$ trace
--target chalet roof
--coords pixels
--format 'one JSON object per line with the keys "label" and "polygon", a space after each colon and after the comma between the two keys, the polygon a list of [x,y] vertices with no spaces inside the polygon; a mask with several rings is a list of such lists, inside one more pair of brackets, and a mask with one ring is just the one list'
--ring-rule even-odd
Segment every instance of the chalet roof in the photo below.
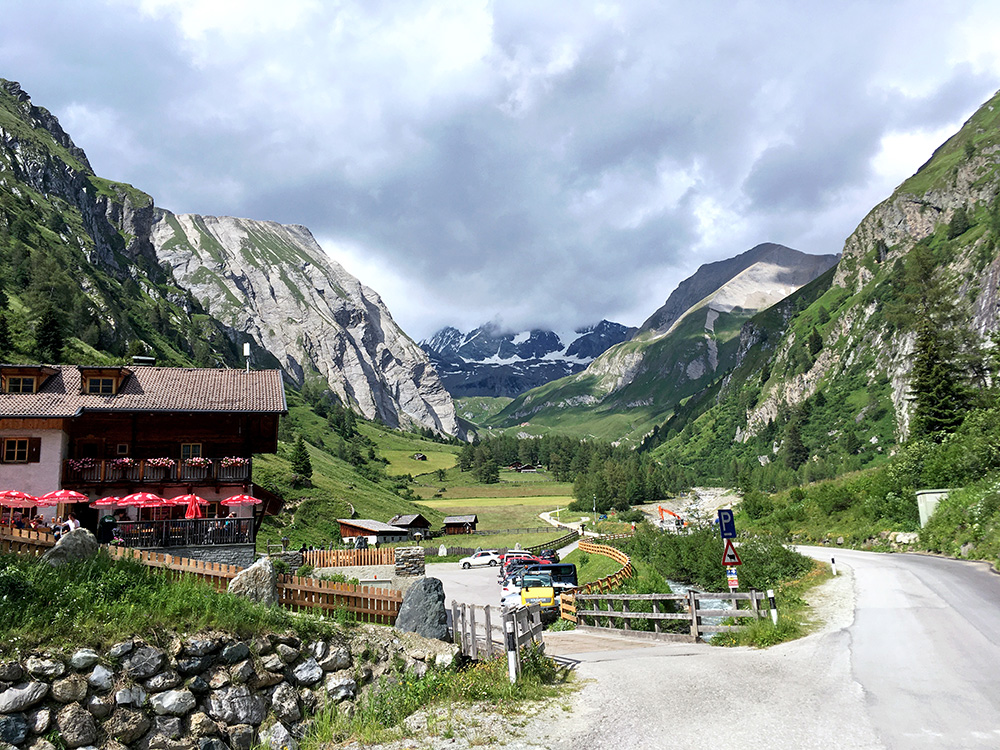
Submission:
{"label": "chalet roof", "polygon": [[443,525],[450,525],[471,523],[472,524],[478,523],[478,519],[476,515],[464,515],[460,516],[452,516],[444,518]]}
{"label": "chalet roof", "polygon": [[372,532],[393,532],[403,535],[407,535],[407,530],[378,521],[369,519],[338,519],[339,523]]}
{"label": "chalet roof", "polygon": [[407,515],[397,515],[390,519],[390,524],[398,526],[408,527],[419,521],[419,526],[430,526],[429,522],[420,514],[409,514]]}
{"label": "chalet roof", "polygon": [[[95,368],[58,365],[50,368],[56,372],[45,380],[37,392],[28,394],[0,393],[0,417],[73,417],[85,412],[178,412],[285,413],[287,409],[281,373],[277,370],[249,371],[230,369],[205,369],[133,366],[126,368],[127,373],[117,393],[112,395],[82,394],[83,371],[90,371]],[[14,365],[0,365],[0,369],[18,367]]]}

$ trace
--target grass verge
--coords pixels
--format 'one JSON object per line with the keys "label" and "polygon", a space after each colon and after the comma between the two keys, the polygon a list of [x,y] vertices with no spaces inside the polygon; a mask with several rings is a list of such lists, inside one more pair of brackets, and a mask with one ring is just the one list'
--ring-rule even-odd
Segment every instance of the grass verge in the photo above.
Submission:
{"label": "grass verge", "polygon": [[0,654],[25,653],[44,644],[45,648],[90,646],[98,648],[105,644],[136,637],[161,645],[175,632],[193,632],[203,629],[219,629],[244,637],[263,632],[282,632],[291,629],[303,636],[314,634],[331,635],[335,626],[316,617],[299,615],[274,607],[267,607],[218,591],[202,579],[186,576],[175,579],[133,561],[113,560],[102,552],[88,560],[55,568],[34,558],[0,554]]}

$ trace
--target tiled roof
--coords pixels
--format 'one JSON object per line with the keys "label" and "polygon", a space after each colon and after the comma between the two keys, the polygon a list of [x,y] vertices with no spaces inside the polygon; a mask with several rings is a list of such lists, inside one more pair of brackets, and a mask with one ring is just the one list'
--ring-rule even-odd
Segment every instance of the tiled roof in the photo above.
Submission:
{"label": "tiled roof", "polygon": [[477,515],[464,515],[462,516],[454,516],[446,517],[443,521],[444,525],[455,524],[464,524],[469,523],[474,524],[478,522]]}
{"label": "tiled roof", "polygon": [[338,519],[338,522],[349,526],[373,532],[393,532],[403,535],[407,535],[407,530],[378,521],[367,519]]}
{"label": "tiled roof", "polygon": [[393,525],[404,526],[408,526],[419,520],[422,525],[428,523],[421,514],[410,514],[408,515],[397,515],[392,518],[389,523]]}
{"label": "tiled roof", "polygon": [[53,366],[57,372],[44,382],[38,392],[30,394],[0,393],[0,417],[73,417],[85,411],[138,412],[211,412],[246,413],[285,413],[287,409],[281,373],[277,370],[249,371],[230,369],[203,369],[135,366],[124,368],[129,372],[116,395],[94,395],[81,393],[82,374],[78,366]]}

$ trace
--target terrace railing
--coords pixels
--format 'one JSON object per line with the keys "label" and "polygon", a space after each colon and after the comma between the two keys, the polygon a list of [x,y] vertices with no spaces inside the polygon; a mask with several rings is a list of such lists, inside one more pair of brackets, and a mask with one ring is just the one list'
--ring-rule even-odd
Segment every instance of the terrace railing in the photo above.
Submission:
{"label": "terrace railing", "polygon": [[192,465],[183,461],[174,461],[171,465],[162,466],[162,459],[135,459],[130,462],[119,459],[70,459],[63,462],[63,484],[73,484],[77,485],[123,483],[185,483],[206,482],[237,483],[250,481],[252,473],[252,461],[249,457],[235,462],[229,461],[224,465],[224,458],[215,458],[206,466]]}
{"label": "terrace railing", "polygon": [[255,542],[253,518],[204,518],[202,519],[184,519],[119,522],[113,532],[117,541],[117,546],[140,549],[232,544],[251,544]]}

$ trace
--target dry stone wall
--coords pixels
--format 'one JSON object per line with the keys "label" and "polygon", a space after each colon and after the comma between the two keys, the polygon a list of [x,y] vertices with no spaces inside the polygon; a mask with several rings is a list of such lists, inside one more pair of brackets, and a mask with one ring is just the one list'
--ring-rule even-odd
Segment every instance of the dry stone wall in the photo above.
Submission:
{"label": "dry stone wall", "polygon": [[309,716],[325,704],[355,701],[363,689],[389,670],[402,670],[422,677],[431,662],[448,665],[454,657],[454,647],[436,641],[430,647],[390,628],[361,627],[361,635],[349,643],[334,638],[305,642],[295,635],[264,635],[245,640],[224,634],[205,634],[175,639],[165,648],[139,641],[124,641],[101,651],[81,647],[69,654],[34,654],[22,659],[0,662],[0,749],[56,750],[56,742],[70,750],[247,750],[259,746],[282,750],[295,750],[308,729]]}

